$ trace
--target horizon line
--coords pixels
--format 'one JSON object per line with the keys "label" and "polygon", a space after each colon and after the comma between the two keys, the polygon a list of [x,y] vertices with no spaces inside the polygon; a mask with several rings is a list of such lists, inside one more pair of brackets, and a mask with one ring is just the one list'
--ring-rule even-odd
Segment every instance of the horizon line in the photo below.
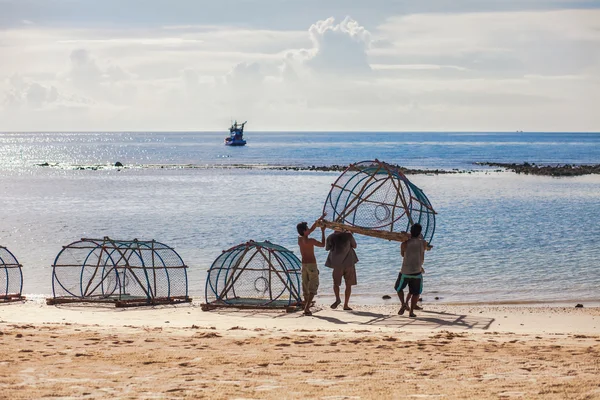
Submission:
{"label": "horizon line", "polygon": [[[573,133],[600,134],[600,131],[545,131],[541,130],[529,131],[518,130],[512,131],[505,131],[501,130],[497,131],[479,130],[449,130],[445,131],[431,130],[408,130],[404,131],[386,130],[258,130],[246,132],[247,134],[258,133],[525,133],[529,134],[546,133]],[[29,131],[23,130],[0,130],[0,134],[19,133],[217,133],[222,132],[227,133],[226,130],[33,130]]]}

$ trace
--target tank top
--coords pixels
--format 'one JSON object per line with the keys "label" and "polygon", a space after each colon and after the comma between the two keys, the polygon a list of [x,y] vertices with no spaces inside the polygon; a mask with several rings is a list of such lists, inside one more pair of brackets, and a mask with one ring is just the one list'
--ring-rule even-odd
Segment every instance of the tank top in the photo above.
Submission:
{"label": "tank top", "polygon": [[401,273],[407,275],[416,275],[420,274],[423,262],[423,256],[424,240],[417,238],[410,238],[406,243],[406,248],[401,269]]}

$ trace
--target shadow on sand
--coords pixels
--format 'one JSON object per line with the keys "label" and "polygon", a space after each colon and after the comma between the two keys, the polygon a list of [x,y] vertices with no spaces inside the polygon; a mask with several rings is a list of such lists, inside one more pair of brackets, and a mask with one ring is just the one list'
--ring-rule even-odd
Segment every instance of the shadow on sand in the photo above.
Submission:
{"label": "shadow on sand", "polygon": [[354,325],[359,326],[363,325],[397,328],[409,327],[430,329],[443,328],[457,328],[467,330],[488,330],[495,319],[492,318],[480,317],[471,315],[429,311],[424,310],[418,311],[417,318],[410,318],[407,312],[404,316],[377,313],[373,312],[356,310],[350,311],[333,311],[326,309],[314,311],[312,317],[303,316],[301,312],[289,313],[279,310],[242,310],[234,308],[230,309],[220,309],[216,312],[222,315],[229,315],[239,317],[262,317],[274,319],[279,318],[310,318],[336,325]]}
{"label": "shadow on sand", "polygon": [[369,319],[361,324],[366,325],[392,327],[404,327],[441,328],[447,327],[460,328],[467,330],[478,329],[483,330],[487,330],[495,320],[493,318],[479,317],[471,315],[463,315],[441,312],[420,310],[415,318],[408,317],[408,311],[404,316],[396,315],[388,315],[376,313],[360,311],[353,311],[352,314]]}

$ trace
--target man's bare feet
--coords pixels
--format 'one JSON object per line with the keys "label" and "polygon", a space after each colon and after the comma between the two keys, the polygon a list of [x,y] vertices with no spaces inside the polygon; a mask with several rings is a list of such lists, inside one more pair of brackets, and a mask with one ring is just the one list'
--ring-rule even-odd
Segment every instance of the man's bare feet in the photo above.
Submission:
{"label": "man's bare feet", "polygon": [[416,314],[414,314],[411,310],[409,316],[409,317],[416,318],[417,317]]}
{"label": "man's bare feet", "polygon": [[406,310],[407,309],[405,305],[402,305],[399,311],[398,310],[398,315],[403,315]]}
{"label": "man's bare feet", "polygon": [[309,310],[304,310],[303,314],[306,316],[312,316],[312,312]]}
{"label": "man's bare feet", "polygon": [[333,309],[336,309],[341,303],[341,301],[340,300],[336,300],[330,307]]}
{"label": "man's bare feet", "polygon": [[353,309],[348,306],[345,306],[344,305],[343,310],[350,311]]}

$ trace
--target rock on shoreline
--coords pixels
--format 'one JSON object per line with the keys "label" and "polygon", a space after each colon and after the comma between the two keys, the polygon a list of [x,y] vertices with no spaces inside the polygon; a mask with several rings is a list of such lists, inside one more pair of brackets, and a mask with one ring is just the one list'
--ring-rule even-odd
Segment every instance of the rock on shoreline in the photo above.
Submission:
{"label": "rock on shoreline", "polygon": [[[204,164],[136,164],[129,165],[118,162],[114,164],[69,165],[65,164],[44,162],[36,165],[42,167],[50,167],[66,169],[85,170],[124,169],[131,169],[135,168],[144,169],[150,169],[154,168],[167,169],[246,169],[269,170],[294,171],[340,172],[342,172],[349,166],[345,165],[329,165],[317,166],[313,165],[309,166],[293,166],[279,165],[257,164],[214,164],[212,165]],[[392,165],[398,168],[405,174],[409,175],[422,174],[446,174],[467,173],[472,171],[462,171],[457,169],[451,170],[443,170],[439,169],[431,170],[406,168],[396,165]]]}
{"label": "rock on shoreline", "polygon": [[[349,166],[345,165],[337,165],[324,166],[276,166],[271,169],[283,170],[304,171],[340,172],[343,172]],[[465,172],[467,171],[451,170],[443,170],[437,169],[433,170],[419,169],[412,169],[403,167],[399,165],[389,164],[401,170],[405,174],[409,175],[422,174],[453,174],[458,173]]]}
{"label": "rock on shoreline", "polygon": [[[246,169],[269,170],[294,171],[337,172],[342,172],[349,166],[335,164],[318,166],[314,165],[308,166],[256,164],[142,164],[133,164],[129,165],[118,162],[112,164],[72,165],[44,162],[35,166],[78,170],[129,169],[150,169],[154,168],[167,169]],[[577,176],[591,174],[600,174],[600,164],[594,165],[538,165],[526,162],[522,164],[510,163],[475,162],[474,165],[489,167],[501,167],[493,172],[511,171],[520,174],[524,174],[548,176]],[[469,174],[475,172],[490,172],[490,170],[464,170],[454,169],[450,170],[438,169],[413,169],[391,164],[407,175],[427,174],[431,175],[452,174]]]}
{"label": "rock on shoreline", "polygon": [[592,174],[600,174],[600,164],[592,165],[574,165],[568,164],[551,166],[553,165],[537,165],[534,163],[528,163],[526,162],[522,164],[510,163],[477,162],[476,162],[475,165],[495,167],[501,167],[519,174],[523,173],[523,174],[547,176],[578,176]]}

